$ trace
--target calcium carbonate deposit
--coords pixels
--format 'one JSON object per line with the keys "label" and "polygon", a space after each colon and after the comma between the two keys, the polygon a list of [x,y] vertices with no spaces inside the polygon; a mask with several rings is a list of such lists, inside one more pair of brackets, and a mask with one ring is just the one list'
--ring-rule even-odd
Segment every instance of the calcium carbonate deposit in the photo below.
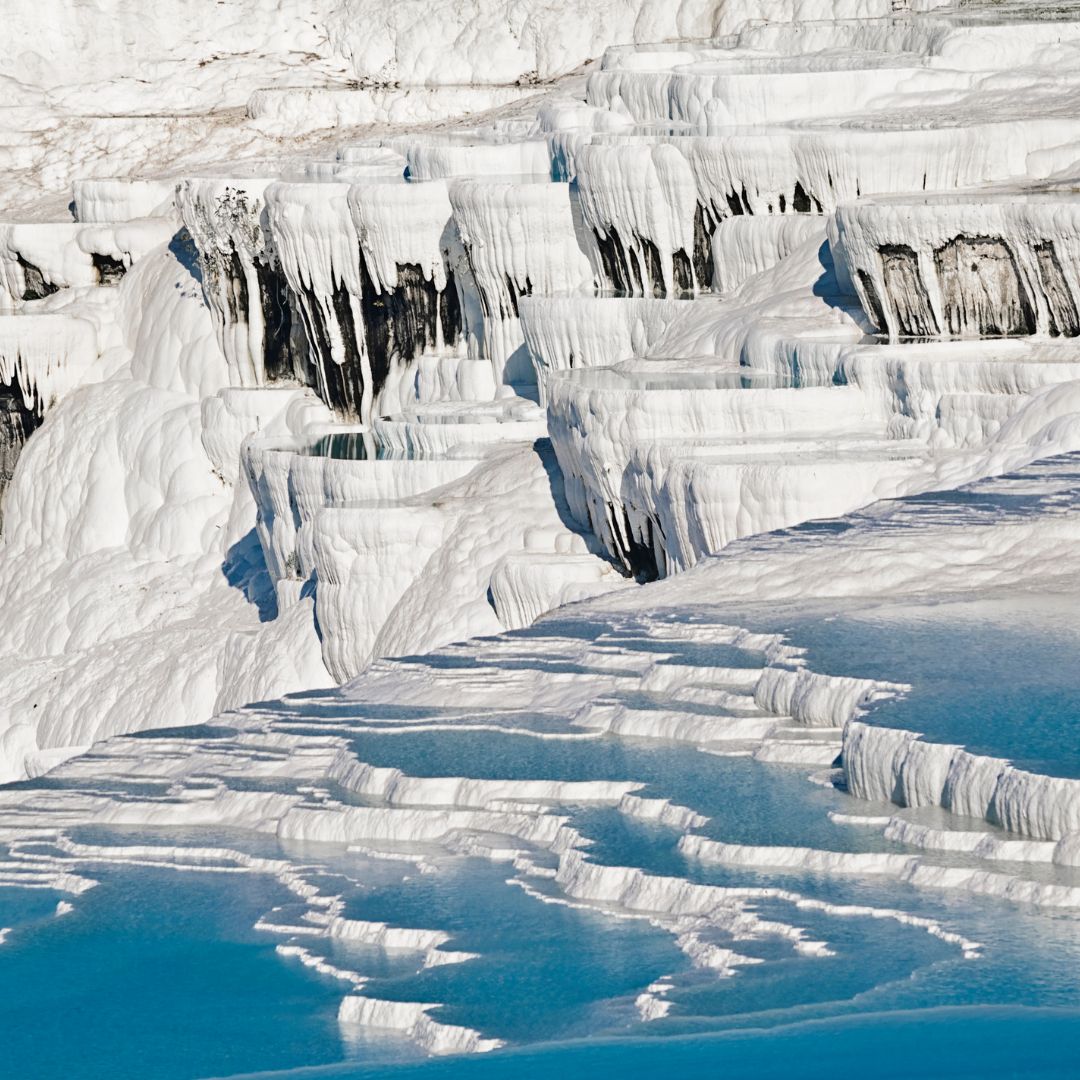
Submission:
{"label": "calcium carbonate deposit", "polygon": [[11,1078],[410,1077],[1076,1076],[1080,1014],[1080,4],[1072,0],[234,0],[44,0],[7,12],[0,87],[0,1046]]}

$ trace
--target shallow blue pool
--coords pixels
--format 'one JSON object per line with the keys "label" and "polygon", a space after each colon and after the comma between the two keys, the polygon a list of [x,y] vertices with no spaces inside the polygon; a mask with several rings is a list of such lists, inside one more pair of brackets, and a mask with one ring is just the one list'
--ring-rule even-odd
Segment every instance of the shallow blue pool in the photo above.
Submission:
{"label": "shallow blue pool", "polygon": [[901,699],[876,704],[867,715],[869,722],[921,731],[929,740],[962,744],[973,751],[1008,758],[1021,767],[1048,774],[1080,777],[1080,597],[1066,593],[1002,592],[944,601],[865,603],[816,608],[793,615],[748,618],[756,628],[785,631],[792,643],[806,648],[811,670],[911,684],[913,691]]}

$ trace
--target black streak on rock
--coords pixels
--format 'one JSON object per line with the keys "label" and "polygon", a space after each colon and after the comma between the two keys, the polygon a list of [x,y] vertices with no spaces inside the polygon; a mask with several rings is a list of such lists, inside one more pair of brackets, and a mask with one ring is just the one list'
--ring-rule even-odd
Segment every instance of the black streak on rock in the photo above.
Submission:
{"label": "black streak on rock", "polygon": [[716,227],[716,222],[708,209],[699,202],[695,214],[693,262],[698,285],[701,289],[711,289],[714,278],[714,267],[712,245],[712,237]]}
{"label": "black streak on rock", "polygon": [[810,199],[800,181],[796,181],[792,201],[792,207],[794,212],[802,214],[809,214],[812,208]]}
{"label": "black streak on rock", "polygon": [[258,283],[264,328],[264,373],[269,382],[295,377],[306,383],[310,380],[310,373],[305,370],[306,365],[298,359],[304,351],[294,349],[295,327],[291,300],[284,275],[261,260],[256,260],[255,267]]}
{"label": "black streak on rock", "polygon": [[[316,373],[315,388],[321,399],[342,416],[351,419],[359,419],[362,399],[362,376],[348,294],[343,284],[338,282],[330,299],[330,317],[324,309],[319,297],[310,288],[298,299],[311,352],[311,360]],[[335,360],[332,345],[333,337],[331,319],[340,338],[344,353],[341,364]]]}
{"label": "black streak on rock", "polygon": [[57,292],[60,287],[50,282],[45,280],[43,273],[38,267],[26,261],[21,255],[16,255],[17,260],[23,272],[24,280],[24,290],[21,298],[25,301],[41,299]]}
{"label": "black streak on rock", "polygon": [[1049,332],[1055,336],[1075,337],[1080,333],[1080,320],[1075,302],[1069,289],[1052,241],[1047,241],[1035,246],[1035,253],[1043,291],[1048,305],[1050,321]]}
{"label": "black streak on rock", "polygon": [[614,227],[610,227],[606,235],[596,231],[594,233],[605,277],[610,287],[619,293],[632,294],[640,294],[641,290],[640,272],[635,261],[632,268],[618,233]]}
{"label": "black streak on rock", "polygon": [[681,293],[692,293],[694,289],[694,278],[691,260],[684,250],[681,249],[673,254],[673,276],[676,290]]}
{"label": "black streak on rock", "polygon": [[91,257],[99,285],[113,286],[118,284],[124,276],[127,269],[123,261],[104,254],[93,253]]}
{"label": "black streak on rock", "polygon": [[887,323],[883,306],[872,277],[859,268],[856,272],[862,295],[862,305],[866,313],[877,330],[881,333],[887,333]]}
{"label": "black streak on rock", "polygon": [[638,243],[641,250],[645,265],[645,275],[646,279],[643,283],[643,292],[651,293],[653,296],[662,297],[666,295],[666,288],[664,278],[662,260],[659,251],[654,242],[647,238],[638,237]]}
{"label": "black streak on rock", "polygon": [[[376,398],[395,366],[403,366],[441,343],[453,347],[462,334],[462,314],[453,273],[448,272],[445,290],[439,290],[417,264],[398,264],[396,287],[380,291],[362,255],[359,266],[361,282],[360,325],[356,326],[351,298],[343,283],[337,282],[329,302],[331,324],[319,299],[309,290],[299,305],[310,344],[315,373],[313,381],[318,395],[338,414],[351,420],[361,419],[365,388]],[[343,352],[340,363],[335,361],[331,345],[334,329],[340,337]],[[508,281],[511,308],[516,312],[518,290]],[[370,370],[371,387],[363,385]],[[526,295],[532,284],[526,281]]]}
{"label": "black streak on rock", "polygon": [[647,535],[640,539],[635,536],[627,513],[624,508],[622,515],[624,528],[612,530],[619,549],[617,555],[635,579],[641,583],[655,581],[661,576],[651,533],[651,524],[647,525]]}
{"label": "black streak on rock", "polygon": [[408,363],[437,345],[441,331],[445,345],[455,345],[461,332],[460,311],[453,274],[449,274],[445,290],[440,292],[433,279],[426,279],[419,264],[398,264],[397,269],[397,287],[380,293],[370,274],[365,260],[361,256],[360,265],[362,288],[361,303],[367,349],[374,393],[379,394],[393,365]]}
{"label": "black streak on rock", "polygon": [[[611,225],[606,234],[594,232],[604,275],[608,285],[617,292],[629,295],[663,297],[667,295],[663,259],[657,246],[651,239],[635,234],[633,246],[625,247],[615,227]],[[676,289],[686,292],[693,292],[694,280],[691,259],[684,249],[672,254],[672,271]]]}
{"label": "black streak on rock", "polygon": [[23,447],[32,433],[41,424],[41,418],[33,411],[26,408],[21,389],[16,385],[0,385],[0,533],[3,527],[3,512],[2,499],[10,482]]}

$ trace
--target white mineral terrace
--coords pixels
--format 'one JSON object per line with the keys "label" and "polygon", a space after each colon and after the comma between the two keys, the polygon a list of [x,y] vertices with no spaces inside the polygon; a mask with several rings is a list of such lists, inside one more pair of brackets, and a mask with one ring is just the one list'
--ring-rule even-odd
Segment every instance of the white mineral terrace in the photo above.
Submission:
{"label": "white mineral terrace", "polygon": [[958,194],[866,201],[841,208],[834,218],[832,243],[841,253],[874,326],[894,338],[946,334],[969,337],[1032,334],[1075,337],[1080,333],[1080,282],[1076,275],[1078,205],[1074,189],[1029,192],[1021,186],[1010,191],[993,190],[976,197]]}
{"label": "white mineral terrace", "polygon": [[170,216],[109,224],[64,222],[46,223],[0,223],[0,310],[10,310],[21,302],[40,299],[58,290],[81,286],[114,284],[134,262],[169,239],[175,231],[175,221]]}
{"label": "white mineral terrace", "polygon": [[121,177],[103,179],[81,179],[73,183],[73,199],[76,219],[81,222],[104,223],[122,222],[140,218],[169,216],[174,206],[175,185],[174,181]]}
{"label": "white mineral terrace", "polygon": [[[708,1029],[724,987],[762,979],[807,1005],[800,1019],[878,1008],[888,995],[843,973],[866,952],[892,987],[960,1001],[958,968],[1025,943],[1029,920],[1080,913],[1080,793],[1070,716],[1060,717],[1059,757],[1026,749],[1022,722],[973,749],[947,726],[988,689],[904,676],[904,635],[926,634],[948,605],[1046,603],[1047,617],[973,616],[971,634],[1042,635],[1047,695],[1076,657],[1067,609],[1080,569],[1080,19],[1076,6],[900,0],[599,0],[594,6],[541,3],[426,3],[277,5],[135,16],[120,4],[105,78],[74,45],[101,36],[82,3],[47,2],[70,18],[46,88],[29,19],[13,27],[11,167],[0,182],[0,778],[0,826],[0,888],[52,893],[48,915],[89,912],[83,895],[126,870],[260,880],[280,898],[254,924],[271,962],[326,990],[345,1045],[362,1057],[369,1034],[431,1054],[492,1052],[521,1041]],[[544,1017],[475,1015],[469,972],[497,983],[535,918],[555,913],[567,941],[614,927],[608,954],[655,947],[668,966],[582,1004],[579,1026],[527,1035]],[[897,649],[865,662],[843,636],[872,601],[893,621]],[[746,1016],[766,1015],[773,1001],[763,989],[732,1000]],[[387,886],[395,913],[353,910]],[[827,1008],[806,987],[836,976]],[[125,50],[160,52],[150,75]],[[3,922],[0,955],[24,932]]]}

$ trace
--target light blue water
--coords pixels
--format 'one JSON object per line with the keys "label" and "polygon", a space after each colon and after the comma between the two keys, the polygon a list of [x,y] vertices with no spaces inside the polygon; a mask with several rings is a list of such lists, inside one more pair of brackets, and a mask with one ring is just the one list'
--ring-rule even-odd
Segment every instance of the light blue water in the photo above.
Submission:
{"label": "light blue water", "polygon": [[879,703],[867,715],[869,722],[921,731],[931,741],[959,743],[974,751],[1007,758],[1035,772],[1080,777],[1080,595],[1014,592],[985,594],[951,601],[863,603],[804,611],[796,616],[749,618],[756,627],[782,631],[806,650],[812,670],[908,683],[914,690],[902,699]]}
{"label": "light blue water", "polygon": [[[837,903],[904,908],[991,944],[978,962],[919,929],[861,915],[843,918],[764,898],[760,914],[803,927],[837,955],[826,959],[797,956],[788,944],[769,938],[734,943],[741,954],[764,961],[727,980],[694,971],[669,934],[645,922],[542,903],[506,883],[513,871],[478,858],[450,864],[433,875],[312,845],[287,851],[297,862],[325,865],[320,885],[345,897],[347,915],[440,929],[450,934],[446,948],[481,953],[476,961],[417,972],[415,959],[342,943],[321,950],[338,964],[373,979],[367,991],[383,998],[444,1002],[437,1019],[461,1023],[521,1045],[581,1040],[535,1054],[408,1066],[417,1051],[399,1039],[348,1041],[334,1019],[344,987],[273,954],[276,938],[252,930],[253,922],[275,905],[283,922],[296,915],[297,901],[267,878],[95,866],[88,868],[103,884],[76,900],[76,912],[58,920],[51,915],[58,895],[0,889],[0,924],[16,927],[0,950],[0,1031],[11,1076],[189,1077],[284,1070],[353,1060],[326,1075],[413,1076],[416,1067],[435,1076],[642,1075],[658,1066],[658,1056],[683,1075],[775,1075],[778,1044],[753,1037],[753,1031],[801,1025],[783,1036],[794,1052],[814,1053],[816,1063],[852,1061],[872,1043],[870,1031],[852,1016],[882,1010],[961,1008],[973,1004],[1011,1007],[997,1015],[1009,1039],[980,1040],[992,1058],[965,1075],[1010,1075],[1022,1047],[1048,1030],[1073,1031],[1077,1016],[1025,1013],[1017,1005],[1080,1009],[1080,928],[1071,917],[1056,918],[991,901],[922,892],[892,881],[766,875],[687,863],[676,850],[673,831],[626,818],[610,808],[582,807],[571,811],[573,823],[594,841],[590,857],[723,885],[763,885]],[[861,850],[888,847],[876,831],[842,828],[825,811],[854,808],[845,794],[807,783],[801,772],[679,747],[630,744],[608,738],[575,745],[501,733],[356,734],[353,744],[362,758],[424,775],[629,777],[714,817],[704,831],[720,838],[754,843],[813,843],[815,846]],[[274,843],[241,835],[84,829],[75,838],[96,843],[173,842],[222,844],[274,855]],[[673,1016],[644,1029],[634,1023],[633,996],[656,977],[672,975]],[[910,1039],[927,1024],[945,1023],[937,1013],[874,1020],[873,1039]],[[985,1019],[978,1013],[946,1014],[977,1029]],[[946,1050],[956,1065],[972,1047],[963,1040]],[[648,1033],[647,1042],[609,1043],[605,1039]]]}
{"label": "light blue water", "polygon": [[[306,878],[343,900],[346,916],[445,931],[448,949],[480,954],[466,963],[421,969],[417,957],[344,942],[297,939],[337,965],[369,977],[365,992],[389,1000],[440,1002],[434,1018],[506,1040],[510,1049],[483,1057],[426,1062],[406,1039],[351,1032],[335,1019],[347,985],[274,953],[283,938],[252,928],[261,915],[286,924],[301,919],[304,905],[269,877],[93,864],[77,868],[102,884],[74,899],[75,912],[57,919],[58,892],[0,888],[0,926],[13,928],[0,950],[0,1070],[13,1077],[186,1078],[260,1073],[299,1076],[409,1077],[900,1076],[1076,1076],[1080,1010],[1080,920],[985,898],[912,887],[887,877],[850,878],[700,865],[679,854],[677,833],[598,805],[565,810],[596,862],[722,886],[773,889],[753,902],[756,912],[828,944],[829,957],[802,956],[776,935],[735,940],[716,928],[702,930],[707,939],[757,961],[729,979],[696,969],[663,926],[542,900],[519,887],[512,865],[476,858],[436,859],[433,872],[317,844],[280,846],[271,838],[210,829],[122,830],[89,826],[68,831],[80,843],[220,845],[304,864]],[[910,682],[914,692],[870,711],[871,721],[904,726],[1043,769],[1079,776],[1077,634],[1071,597],[1018,594],[932,604],[865,604],[728,620],[784,632],[807,649],[812,670]],[[709,817],[701,832],[724,842],[806,846],[837,851],[904,851],[873,828],[836,824],[828,812],[864,813],[867,805],[807,780],[806,770],[713,755],[686,745],[616,739],[538,740],[512,726],[581,734],[561,715],[472,710],[502,731],[407,730],[409,724],[470,715],[470,709],[357,704],[326,693],[295,699],[275,707],[277,731],[340,735],[361,760],[419,776],[637,781],[646,796],[665,797]],[[589,675],[593,668],[558,657],[557,640],[605,636],[604,647],[623,646],[688,664],[755,666],[761,657],[725,646],[655,639],[599,621],[565,619],[515,636],[521,653],[440,653],[430,665]],[[979,960],[964,959],[956,945],[866,908],[914,914],[984,944]],[[633,1004],[638,993],[663,975],[671,979],[671,1016],[642,1026]],[[183,734],[227,752],[236,731],[221,725],[137,736],[140,746]],[[122,798],[162,795],[160,784],[94,781]],[[257,780],[239,774],[227,780],[232,788],[294,788],[288,777]],[[608,694],[637,708],[665,708],[662,697]],[[65,791],[81,785],[61,776],[17,787]],[[843,913],[799,905],[797,897],[860,910]],[[556,887],[539,877],[529,882],[541,895],[560,899]],[[1067,872],[1030,867],[1030,876],[1072,881]],[[375,715],[407,729],[389,733],[367,723]],[[320,781],[331,797],[358,803],[359,797]]]}
{"label": "light blue water", "polygon": [[645,984],[678,966],[682,960],[669,935],[641,920],[613,920],[598,913],[538,902],[520,889],[506,886],[507,867],[474,860],[450,874],[427,875],[386,889],[367,891],[349,904],[348,915],[382,920],[390,916],[401,925],[436,925],[452,934],[451,948],[482,953],[479,959],[464,964],[441,966],[412,975],[376,980],[366,990],[378,997],[446,1002],[437,1015],[441,1021],[471,1026],[513,1042],[581,1036],[600,1030],[621,1030],[629,1025],[631,997]]}
{"label": "light blue water", "polygon": [[[824,847],[856,845],[851,850],[890,850],[880,838],[836,825],[827,816],[828,809],[851,809],[850,800],[834,790],[808,784],[803,770],[766,765],[744,758],[720,757],[678,744],[628,741],[613,738],[579,741],[541,740],[515,733],[483,731],[452,733],[432,731],[396,734],[358,733],[350,738],[350,746],[361,760],[377,766],[397,767],[415,776],[468,776],[490,779],[540,779],[638,781],[645,785],[639,795],[665,798],[694,809],[712,820],[703,832],[741,843],[798,843]],[[583,813],[583,817],[592,823],[588,834],[595,839],[600,817],[613,829],[631,829],[628,818],[613,811]],[[665,829],[657,831],[673,845],[678,835]]]}
{"label": "light blue water", "polygon": [[[595,1045],[596,1038],[632,1032],[632,996],[660,974],[674,974],[676,1015],[651,1029],[652,1036],[760,1029],[821,1022],[784,1038],[838,1046],[863,1046],[864,1029],[841,1018],[854,1012],[1001,1003],[1080,1008],[1080,938],[1075,921],[1005,908],[998,903],[932,897],[898,885],[791,878],[760,881],[839,903],[890,904],[942,917],[967,933],[992,932],[994,944],[983,961],[960,961],[954,949],[913,927],[799,911],[783,900],[761,902],[761,914],[797,923],[830,943],[836,958],[796,957],[782,941],[740,942],[740,951],[766,961],[724,981],[692,971],[667,934],[639,921],[624,921],[539,902],[505,885],[506,867],[471,859],[448,872],[407,880],[372,880],[360,885],[327,878],[347,896],[347,914],[444,928],[453,936],[448,948],[482,951],[481,960],[420,972],[406,959],[342,944],[329,954],[335,962],[363,967],[379,997],[447,1002],[438,1019],[469,1024],[518,1044],[589,1037],[592,1041],[498,1064],[475,1061],[424,1065],[442,1075],[547,1075],[546,1069],[635,1068],[655,1059],[652,1046]],[[196,1077],[331,1063],[353,1054],[358,1071],[332,1075],[397,1075],[372,1069],[380,1060],[406,1061],[416,1053],[398,1041],[343,1044],[334,1016],[343,987],[273,954],[273,939],[250,928],[258,916],[279,903],[287,914],[292,898],[267,879],[99,866],[102,885],[76,900],[76,912],[59,919],[50,916],[57,895],[4,890],[3,920],[16,928],[0,955],[0,1030],[4,1035],[6,1076]],[[594,854],[600,862],[633,863],[661,873],[669,867],[671,835],[640,823],[605,831],[602,810],[580,810],[576,823],[601,839]],[[688,1075],[704,1075],[723,1060],[751,1070],[772,1059],[773,1046],[742,1039],[663,1044]],[[1012,1012],[1000,1015],[1024,1039],[1054,1020]],[[690,876],[722,883],[751,883],[756,876],[683,866]],[[900,1017],[883,1023],[911,1036],[913,1020]],[[329,874],[352,863],[339,854],[327,858]]]}

